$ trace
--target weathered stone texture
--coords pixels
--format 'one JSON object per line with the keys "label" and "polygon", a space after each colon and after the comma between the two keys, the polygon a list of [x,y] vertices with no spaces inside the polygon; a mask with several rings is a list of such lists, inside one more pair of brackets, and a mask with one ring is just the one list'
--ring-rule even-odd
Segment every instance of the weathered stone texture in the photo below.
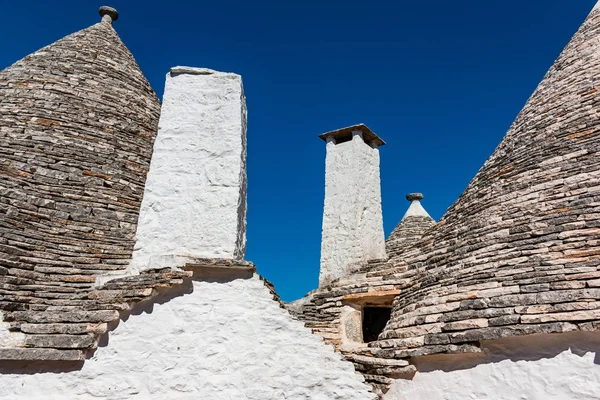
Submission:
{"label": "weathered stone texture", "polygon": [[[102,22],[71,35],[24,58],[0,73],[0,309],[7,311],[4,316],[15,321],[12,330],[18,330],[21,322],[40,324],[71,322],[104,322],[118,317],[114,300],[128,296],[112,296],[102,299],[94,297],[92,287],[98,275],[125,268],[131,256],[139,208],[157,127],[160,103],[131,54],[121,41],[109,22]],[[70,337],[31,336],[26,338],[26,346],[65,348],[92,346],[86,331],[58,327],[33,329],[30,324],[26,334],[81,334]],[[52,357],[52,353],[42,351],[42,358]],[[56,353],[59,358],[67,353]]]}
{"label": "weathered stone texture", "polygon": [[435,225],[435,221],[431,217],[419,216],[407,216],[397,225],[386,241],[386,246],[387,256],[394,257],[399,255],[410,247],[419,240],[428,229]]}
{"label": "weathered stone texture", "polygon": [[[501,143],[459,199],[436,226],[424,235],[415,246],[389,262],[390,266],[406,265],[407,272],[415,271],[411,284],[395,298],[392,319],[380,339],[403,338],[425,334],[425,341],[459,343],[515,335],[578,329],[577,322],[599,320],[595,307],[600,295],[593,282],[600,276],[600,235],[593,216],[600,210],[599,100],[593,79],[600,73],[600,12],[594,11],[563,52],[537,89]],[[442,323],[450,314],[462,313],[460,320]],[[530,307],[545,307],[537,313],[522,315]],[[581,306],[560,308],[559,304],[579,302]],[[505,315],[483,313],[501,309]],[[459,334],[441,333],[446,331],[465,331]]]}
{"label": "weathered stone texture", "polygon": [[0,73],[0,264],[8,270],[3,283],[23,285],[14,279],[28,279],[27,285],[57,281],[68,282],[72,288],[93,281],[93,277],[84,278],[97,272],[125,268],[131,255],[139,207],[156,132],[160,106],[158,99],[133,58],[109,23],[103,22],[69,36],[28,56]]}
{"label": "weathered stone texture", "polygon": [[389,257],[396,257],[416,243],[425,233],[429,229],[436,224],[434,221],[423,207],[420,201],[425,197],[420,193],[412,193],[405,196],[411,203],[409,208],[398,225],[394,229],[386,241],[386,252]]}

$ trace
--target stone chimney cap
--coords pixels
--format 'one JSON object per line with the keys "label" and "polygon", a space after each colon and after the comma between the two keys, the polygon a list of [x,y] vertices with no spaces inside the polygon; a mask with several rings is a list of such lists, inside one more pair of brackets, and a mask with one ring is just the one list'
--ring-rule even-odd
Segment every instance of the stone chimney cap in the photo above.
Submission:
{"label": "stone chimney cap", "polygon": [[326,142],[329,137],[336,139],[336,141],[341,138],[352,135],[352,132],[358,131],[362,133],[364,142],[368,144],[373,142],[379,147],[387,144],[380,138],[363,123],[358,124],[343,128],[332,131],[320,135],[318,136]]}
{"label": "stone chimney cap", "polygon": [[110,23],[114,22],[114,21],[118,20],[119,14],[117,10],[111,7],[107,6],[103,6],[99,8],[99,13],[102,18],[102,21],[106,21]]}
{"label": "stone chimney cap", "polygon": [[419,193],[412,193],[405,196],[408,201],[419,201],[423,199],[424,198],[423,194]]}

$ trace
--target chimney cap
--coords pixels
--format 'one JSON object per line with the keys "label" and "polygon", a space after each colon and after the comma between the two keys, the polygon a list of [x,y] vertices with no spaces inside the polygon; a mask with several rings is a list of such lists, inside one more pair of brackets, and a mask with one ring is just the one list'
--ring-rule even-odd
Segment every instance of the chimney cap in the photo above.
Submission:
{"label": "chimney cap", "polygon": [[324,133],[318,136],[323,140],[327,141],[329,137],[337,140],[349,135],[351,136],[353,132],[358,131],[362,133],[364,142],[368,144],[373,142],[379,147],[387,144],[364,124],[358,124],[336,130]]}

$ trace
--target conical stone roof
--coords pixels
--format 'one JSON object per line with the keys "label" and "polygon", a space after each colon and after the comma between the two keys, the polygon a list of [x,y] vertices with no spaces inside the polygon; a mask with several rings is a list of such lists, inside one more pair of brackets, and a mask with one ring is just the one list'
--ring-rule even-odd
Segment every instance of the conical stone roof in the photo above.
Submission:
{"label": "conical stone roof", "polygon": [[421,238],[426,231],[436,223],[419,202],[423,199],[423,195],[419,193],[415,193],[405,196],[411,203],[407,211],[400,222],[390,235],[386,241],[386,251],[389,257],[397,256],[407,249]]}
{"label": "conical stone roof", "polygon": [[[105,9],[102,22],[66,37],[28,56],[0,72],[0,283],[2,287],[0,310],[26,312],[26,316],[14,317],[12,330],[19,331],[20,320],[98,322],[106,318],[101,311],[90,311],[81,316],[33,315],[51,309],[67,311],[86,304],[85,310],[115,310],[108,302],[86,298],[97,276],[126,267],[131,256],[139,209],[156,134],[160,108],[159,100],[131,54],[112,27],[111,9]],[[51,340],[40,347],[54,347]],[[28,347],[35,347],[38,341],[28,342]],[[66,333],[49,330],[44,333]]]}
{"label": "conical stone roof", "polygon": [[[596,7],[570,42],[535,91],[500,144],[463,193],[438,224],[411,248],[390,261],[390,271],[405,265],[413,282],[396,297],[392,317],[380,339],[395,339],[381,342],[377,346],[394,347],[417,335],[425,346],[416,352],[406,352],[407,356],[453,351],[472,351],[455,345],[512,335],[597,329],[598,311],[575,314],[578,307],[553,308],[552,304],[576,301],[592,301],[594,308],[600,298],[600,229],[600,84],[600,8]],[[526,314],[535,313],[565,311],[550,317]],[[455,332],[463,326],[467,329],[479,328],[464,334]],[[471,322],[457,324],[461,319]],[[436,313],[454,311],[446,315]]]}

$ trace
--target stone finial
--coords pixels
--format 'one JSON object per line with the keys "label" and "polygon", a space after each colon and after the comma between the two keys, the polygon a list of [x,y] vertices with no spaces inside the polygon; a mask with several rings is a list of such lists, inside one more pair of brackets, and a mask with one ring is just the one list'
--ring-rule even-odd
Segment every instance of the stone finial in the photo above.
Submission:
{"label": "stone finial", "polygon": [[102,21],[111,23],[111,25],[114,21],[118,20],[119,14],[117,10],[111,7],[107,6],[101,6],[99,10],[99,14],[102,18]]}
{"label": "stone finial", "polygon": [[408,217],[424,217],[431,218],[427,212],[423,207],[420,201],[424,198],[423,194],[419,193],[411,193],[406,196],[407,200],[411,202],[409,207],[403,218],[403,220]]}
{"label": "stone finial", "polygon": [[409,201],[419,201],[423,199],[424,198],[423,194],[419,193],[411,193],[406,195],[406,199]]}

